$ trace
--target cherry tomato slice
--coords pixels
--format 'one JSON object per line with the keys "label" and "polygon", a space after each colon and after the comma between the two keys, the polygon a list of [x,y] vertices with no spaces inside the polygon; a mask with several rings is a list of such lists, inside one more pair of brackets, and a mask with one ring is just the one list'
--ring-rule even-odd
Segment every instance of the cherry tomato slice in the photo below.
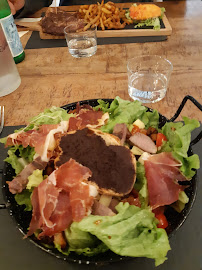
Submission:
{"label": "cherry tomato slice", "polygon": [[133,130],[132,128],[131,134],[134,135],[135,133],[140,131],[140,128],[138,126],[134,125],[133,126]]}
{"label": "cherry tomato slice", "polygon": [[165,135],[161,133],[158,133],[157,135],[156,144],[157,148],[158,147],[162,145],[163,141],[167,141],[167,139]]}
{"label": "cherry tomato slice", "polygon": [[122,200],[123,203],[127,202],[131,205],[134,205],[138,207],[141,207],[141,204],[139,198],[134,198],[133,196],[129,196],[129,197]]}
{"label": "cherry tomato slice", "polygon": [[168,222],[164,214],[160,213],[162,214],[158,214],[154,216],[158,219],[159,222],[157,226],[159,228],[163,228],[164,229],[168,226]]}

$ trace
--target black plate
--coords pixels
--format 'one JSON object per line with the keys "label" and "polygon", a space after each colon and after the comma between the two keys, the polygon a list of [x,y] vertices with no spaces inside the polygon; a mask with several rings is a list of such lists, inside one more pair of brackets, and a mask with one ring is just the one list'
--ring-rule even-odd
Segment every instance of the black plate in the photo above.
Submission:
{"label": "black plate", "polygon": [[[8,209],[10,214],[14,219],[17,223],[19,229],[25,236],[31,220],[31,212],[24,212],[24,206],[19,206],[16,202],[13,195],[9,191],[6,181],[11,181],[15,173],[10,164],[5,163],[3,175],[3,179],[2,183],[4,199],[5,199],[7,205],[9,205]],[[110,251],[91,257],[87,257],[82,255],[78,255],[72,252],[68,257],[59,252],[55,249],[50,249],[46,247],[39,241],[33,236],[27,238],[37,246],[50,254],[54,255],[58,258],[72,262],[101,265],[113,262],[124,260],[135,259],[130,257],[123,257],[116,254]],[[177,231],[184,222],[192,208],[195,199],[197,187],[197,176],[196,173],[190,182],[190,186],[184,190],[189,198],[189,201],[182,212],[178,213],[170,207],[167,209],[165,214],[168,220],[169,226],[167,227],[167,231],[169,238]],[[97,99],[88,100],[80,101],[80,105],[87,104],[91,105],[93,107],[98,105]],[[78,102],[76,102],[66,105],[61,107],[68,111],[75,109]],[[164,115],[158,114],[160,115],[159,122],[159,127],[162,127],[166,122],[170,121]],[[189,147],[188,156],[193,154],[191,147]],[[102,99],[110,103],[114,100],[112,99]],[[153,110],[148,108],[148,112]]]}

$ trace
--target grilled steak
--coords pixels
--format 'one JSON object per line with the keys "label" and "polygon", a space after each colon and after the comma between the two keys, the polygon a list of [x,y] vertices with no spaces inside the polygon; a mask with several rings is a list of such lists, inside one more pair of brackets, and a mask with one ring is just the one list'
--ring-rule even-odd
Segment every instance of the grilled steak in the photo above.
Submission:
{"label": "grilled steak", "polygon": [[73,13],[69,13],[69,12],[58,9],[57,8],[57,12],[55,12],[55,9],[48,9],[45,15],[40,22],[42,29],[43,32],[49,34],[60,36],[64,35],[64,29],[67,25],[71,25],[72,31],[75,31],[83,28],[85,24],[83,19],[79,18],[79,14],[77,12]]}

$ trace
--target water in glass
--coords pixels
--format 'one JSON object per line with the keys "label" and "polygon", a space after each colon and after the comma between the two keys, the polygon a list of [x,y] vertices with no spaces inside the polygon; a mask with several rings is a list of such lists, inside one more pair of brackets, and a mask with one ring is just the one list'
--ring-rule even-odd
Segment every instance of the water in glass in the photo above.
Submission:
{"label": "water in glass", "polygon": [[128,90],[130,97],[136,100],[138,100],[144,103],[153,103],[159,101],[164,98],[166,93],[167,87],[167,79],[165,75],[163,74],[156,73],[151,74],[147,73],[148,74],[140,73],[135,73],[130,77],[128,86]]}
{"label": "water in glass", "polygon": [[91,37],[90,38],[86,37],[87,38],[81,38],[77,39],[77,38],[72,39],[68,42],[68,46],[70,54],[74,57],[78,58],[85,57],[89,57],[95,54],[97,50],[97,43],[95,38]]}

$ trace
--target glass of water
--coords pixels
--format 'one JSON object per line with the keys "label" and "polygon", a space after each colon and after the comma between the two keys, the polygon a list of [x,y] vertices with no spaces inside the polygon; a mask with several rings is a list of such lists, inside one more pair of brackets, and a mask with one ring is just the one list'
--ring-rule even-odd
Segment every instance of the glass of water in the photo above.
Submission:
{"label": "glass of water", "polygon": [[69,51],[72,56],[77,58],[88,57],[89,57],[95,54],[97,50],[97,33],[96,35],[97,30],[97,26],[94,26],[86,31],[80,31],[73,29],[70,24],[69,26],[65,27],[64,31]]}
{"label": "glass of water", "polygon": [[165,97],[170,77],[173,67],[172,63],[168,60],[160,56],[156,55],[147,55],[145,56],[139,56],[128,60],[127,68],[128,74],[128,90],[129,94],[132,99],[140,101],[143,103],[154,103],[161,100]]}

